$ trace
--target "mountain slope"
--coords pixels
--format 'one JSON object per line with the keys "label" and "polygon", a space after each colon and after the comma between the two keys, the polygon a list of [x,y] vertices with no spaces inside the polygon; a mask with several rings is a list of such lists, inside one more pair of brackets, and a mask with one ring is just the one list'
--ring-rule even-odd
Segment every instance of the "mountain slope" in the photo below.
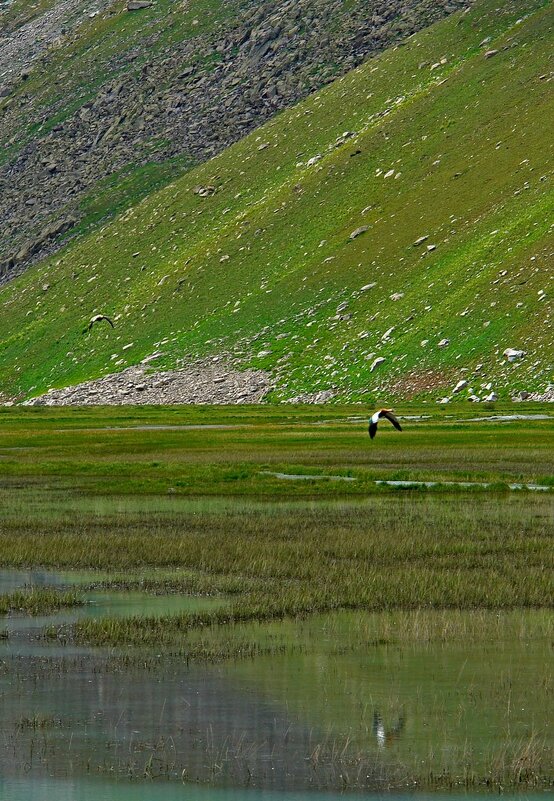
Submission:
{"label": "mountain slope", "polygon": [[[553,8],[540,0],[518,2],[479,0],[469,12],[453,16],[352,72],[124,214],[100,231],[34,268],[1,290],[0,392],[24,396],[109,373],[161,351],[157,365],[171,368],[189,356],[230,353],[247,366],[271,370],[278,383],[273,397],[283,399],[329,390],[345,400],[444,392],[464,377],[480,396],[489,382],[500,395],[519,389],[543,388],[552,378],[551,292],[553,237],[550,225],[552,149],[548,121],[553,119],[551,71]],[[82,331],[95,312],[112,314],[117,326]],[[501,356],[507,347],[526,350],[526,357],[509,364]]]}
{"label": "mountain slope", "polygon": [[125,0],[35,0],[15,0],[0,17],[0,223],[4,232],[0,245],[0,281],[21,272],[32,260],[55,248],[69,236],[79,235],[215,154],[273,116],[373,54],[466,4],[468,0],[373,0],[369,7],[366,0],[147,0],[145,8],[129,11]]}

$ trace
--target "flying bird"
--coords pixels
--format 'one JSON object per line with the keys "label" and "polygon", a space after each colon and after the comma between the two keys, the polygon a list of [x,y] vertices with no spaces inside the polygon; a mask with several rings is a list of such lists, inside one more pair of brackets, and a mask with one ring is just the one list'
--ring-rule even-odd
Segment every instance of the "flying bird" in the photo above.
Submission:
{"label": "flying bird", "polygon": [[380,409],[371,416],[369,423],[369,435],[372,440],[377,432],[378,423],[380,419],[385,418],[390,421],[397,430],[402,431],[402,428],[399,422],[390,409]]}
{"label": "flying bird", "polygon": [[86,330],[90,331],[95,324],[103,320],[107,321],[112,328],[115,328],[114,324],[110,318],[103,314],[99,314],[92,317],[90,321]]}

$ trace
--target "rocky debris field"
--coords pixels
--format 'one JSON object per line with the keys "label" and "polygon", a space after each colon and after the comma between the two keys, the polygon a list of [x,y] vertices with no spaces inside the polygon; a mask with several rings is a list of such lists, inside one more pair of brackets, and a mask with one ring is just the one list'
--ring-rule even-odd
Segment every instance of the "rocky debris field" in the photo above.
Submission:
{"label": "rocky debris field", "polygon": [[[0,222],[3,234],[0,244],[0,284],[17,275],[29,264],[54,251],[83,219],[83,199],[92,196],[99,182],[145,165],[182,157],[189,163],[204,162],[275,115],[372,56],[442,17],[468,5],[467,0],[376,0],[369,10],[365,2],[345,3],[340,0],[225,0],[228,15],[213,29],[164,44],[164,5],[154,2],[130,12],[120,3],[103,0],[56,0],[48,11],[0,38],[0,146],[5,152],[0,164]],[[93,26],[127,14],[156,16],[146,19],[141,39],[128,42],[121,38],[117,54],[98,58],[98,75],[90,77],[90,84],[72,80],[73,60],[86,33],[94,50],[102,50],[102,37],[93,38]],[[176,5],[171,14],[185,13],[192,5]],[[179,25],[177,15],[171,25]]]}
{"label": "rocky debris field", "polygon": [[548,386],[544,392],[536,392],[532,393],[522,392],[512,399],[519,402],[529,401],[554,403],[554,386]]}
{"label": "rocky debris field", "polygon": [[212,359],[197,361],[181,369],[169,371],[153,371],[149,365],[143,363],[118,373],[71,387],[50,391],[45,395],[26,401],[24,405],[38,406],[91,405],[200,404],[249,404],[260,403],[271,389],[272,385],[268,372],[256,370],[237,371],[232,365],[218,357]]}
{"label": "rocky debris field", "polygon": [[95,0],[88,6],[88,10],[83,10],[83,0],[59,0],[43,13],[20,26],[13,28],[9,25],[1,26],[2,19],[0,15],[0,83],[4,85],[5,97],[9,92],[8,88],[11,83],[26,80],[33,62],[49,48],[55,46],[71,27],[76,25],[84,18],[91,18],[109,6],[112,0]]}

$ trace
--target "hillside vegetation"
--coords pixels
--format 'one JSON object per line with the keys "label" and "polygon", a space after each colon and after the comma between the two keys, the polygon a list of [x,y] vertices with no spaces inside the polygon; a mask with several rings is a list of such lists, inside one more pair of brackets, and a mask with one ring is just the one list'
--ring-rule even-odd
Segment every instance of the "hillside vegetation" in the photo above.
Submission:
{"label": "hillside vegetation", "polygon": [[[344,401],[446,392],[462,378],[481,396],[489,383],[501,396],[519,389],[543,389],[552,377],[551,291],[553,234],[550,226],[553,98],[550,65],[553,11],[544,0],[479,0],[468,12],[455,14],[366,63],[118,217],[115,221],[33,268],[0,290],[0,393],[22,397],[114,372],[158,352],[157,366],[171,368],[190,357],[229,353],[244,365],[272,371],[277,383],[273,399],[306,398],[306,394],[327,391]],[[91,316],[99,312],[113,316],[115,328],[96,326],[84,333]],[[509,364],[501,356],[508,346],[525,351],[527,356]]]}
{"label": "hillside vegetation", "polygon": [[467,4],[469,0],[373,0],[369,6],[364,0],[148,0],[138,10],[125,0],[14,0],[0,15],[0,223],[4,233],[0,241],[0,283],[23,271],[30,262],[54,250],[70,236],[76,237],[132,205],[189,169],[213,156],[272,117],[376,53]]}

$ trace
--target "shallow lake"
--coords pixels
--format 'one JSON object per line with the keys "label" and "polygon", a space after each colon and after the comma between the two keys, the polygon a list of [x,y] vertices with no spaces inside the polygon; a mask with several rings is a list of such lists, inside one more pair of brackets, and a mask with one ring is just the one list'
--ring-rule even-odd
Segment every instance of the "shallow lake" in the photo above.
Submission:
{"label": "shallow lake", "polygon": [[[212,664],[189,664],[177,654],[106,651],[51,643],[39,636],[42,625],[98,614],[163,614],[213,603],[213,599],[117,592],[90,592],[86,606],[39,619],[14,616],[0,622],[12,635],[0,643],[0,798],[4,801],[105,801],[172,801],[177,798],[234,801],[239,798],[332,799],[313,792],[415,787],[413,781],[433,783],[441,773],[452,778],[453,787],[478,782],[502,768],[551,771],[554,736],[553,614],[549,613],[421,613],[381,616],[357,612],[343,612],[296,621],[237,626],[237,636],[260,641],[273,651],[267,655]],[[31,583],[59,586],[90,583],[90,574],[1,571],[0,582],[3,593]]]}
{"label": "shallow lake", "polygon": [[[4,780],[0,777],[0,796],[3,801],[83,801],[184,801],[267,801],[345,801],[345,794],[322,793],[313,791],[285,793],[247,789],[217,789],[178,784],[139,784],[135,782],[116,782],[93,781],[86,779],[77,781],[48,779],[40,782],[29,780]],[[383,796],[376,794],[356,794],[355,798],[360,800],[364,799],[394,801],[452,801],[452,795],[412,793],[407,794],[390,793]],[[503,794],[503,801],[544,801],[545,794],[520,794],[515,795]],[[483,795],[465,794],[461,798],[465,801],[482,801]]]}

